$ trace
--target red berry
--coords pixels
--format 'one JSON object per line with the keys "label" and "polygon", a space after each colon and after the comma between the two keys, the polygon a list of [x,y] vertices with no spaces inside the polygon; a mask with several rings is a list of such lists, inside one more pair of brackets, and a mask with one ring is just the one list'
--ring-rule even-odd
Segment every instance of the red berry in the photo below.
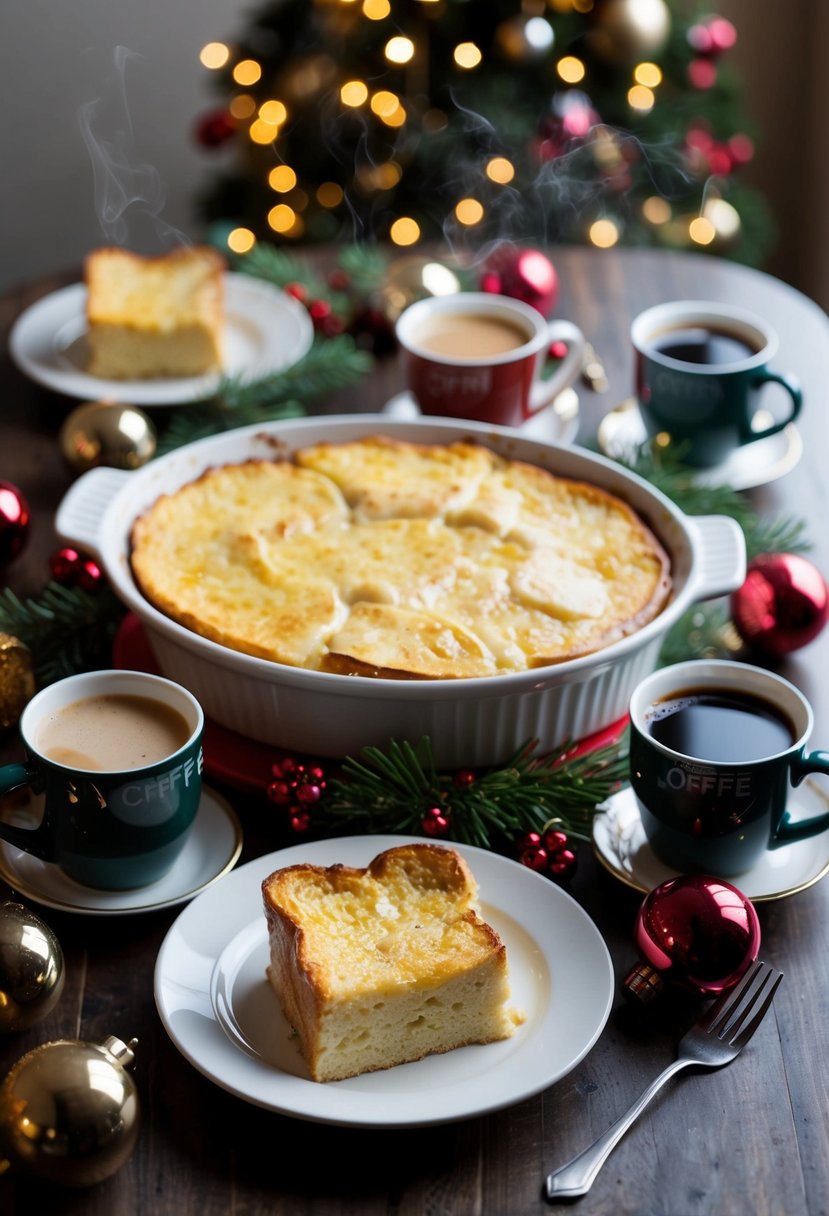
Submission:
{"label": "red berry", "polygon": [[301,810],[295,810],[291,815],[290,821],[292,830],[297,833],[304,833],[309,829],[311,822],[311,816],[307,811]]}
{"label": "red berry", "polygon": [[299,785],[296,791],[296,796],[299,801],[304,804],[313,804],[319,801],[322,793],[321,789],[317,784],[307,782]]}
{"label": "red berry", "polygon": [[562,849],[555,854],[550,863],[549,868],[550,874],[559,877],[567,876],[575,870],[577,858],[574,852],[569,849]]}
{"label": "red berry", "polygon": [[529,831],[520,836],[517,842],[518,846],[521,850],[542,847],[542,836],[537,832],[533,831]]}
{"label": "red berry", "polygon": [[454,776],[454,784],[459,787],[469,786],[475,782],[476,778],[475,770],[469,769],[461,769],[456,772]]}
{"label": "red berry", "polygon": [[303,303],[307,298],[308,294],[307,289],[304,284],[297,282],[288,283],[284,288],[284,293]]}
{"label": "red berry", "polygon": [[422,821],[422,826],[423,830],[427,835],[434,836],[439,836],[443,835],[448,831],[449,825],[448,819],[440,813],[431,816],[428,812]]}
{"label": "red berry", "polygon": [[551,829],[544,833],[544,846],[552,855],[567,847],[569,842],[566,833],[560,830]]}
{"label": "red berry", "polygon": [[542,871],[547,866],[548,860],[548,852],[540,845],[538,846],[531,846],[524,849],[520,856],[520,863],[535,871]]}
{"label": "red berry", "polygon": [[288,783],[283,780],[278,780],[268,785],[267,790],[267,798],[276,804],[283,806],[288,805],[291,800],[291,789]]}
{"label": "red berry", "polygon": [[52,554],[49,559],[50,572],[55,580],[63,584],[68,584],[74,581],[81,559],[80,554],[72,547],[63,547]]}
{"label": "red berry", "polygon": [[77,569],[77,584],[87,591],[95,591],[99,589],[103,580],[103,573],[99,566],[93,559],[89,558],[82,561]]}

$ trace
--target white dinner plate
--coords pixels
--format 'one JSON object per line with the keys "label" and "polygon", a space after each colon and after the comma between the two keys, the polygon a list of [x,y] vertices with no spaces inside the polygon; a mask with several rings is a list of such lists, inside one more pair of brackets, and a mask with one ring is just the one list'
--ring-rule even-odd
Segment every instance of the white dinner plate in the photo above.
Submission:
{"label": "white dinner plate", "polygon": [[382,850],[417,839],[403,836],[360,836],[304,843],[259,858],[230,873],[181,912],[161,945],[155,971],[155,997],[161,1020],[178,1049],[198,1070],[227,1091],[257,1106],[306,1120],[359,1127],[403,1127],[447,1123],[507,1107],[547,1088],[574,1068],[596,1042],[609,1016],[614,990],[614,974],[607,947],[592,921],[573,898],[547,879],[498,854],[463,845],[453,845],[468,861],[480,886],[481,911],[507,946],[514,1003],[526,1013],[526,1021],[508,1041],[465,1047],[407,1064],[337,1082],[312,1082],[264,972],[269,958],[260,883],[275,869],[300,862],[365,866]]}
{"label": "white dinner plate", "polygon": [[[18,367],[31,379],[67,396],[90,400],[111,398],[128,405],[168,406],[208,399],[215,391],[221,379],[219,372],[201,376],[127,381],[106,380],[86,373],[86,286],[81,282],[54,292],[35,303],[18,318],[10,334],[9,350]],[[313,341],[313,324],[304,306],[269,283],[246,275],[229,272],[225,277],[224,374],[251,380],[287,368],[308,352]]]}
{"label": "white dinner plate", "polygon": [[[680,873],[666,865],[655,855],[646,837],[633,791],[628,786],[609,799],[605,810],[593,818],[593,849],[604,867],[627,885],[645,893]],[[728,880],[753,902],[766,902],[792,895],[813,885],[829,872],[829,831],[768,851],[753,868]],[[789,793],[789,806],[794,820],[825,814],[829,806],[829,797],[815,782],[808,779]]]}
{"label": "white dinner plate", "polygon": [[[802,456],[803,444],[801,435],[795,424],[790,422],[782,431],[738,448],[721,464],[713,468],[695,471],[694,478],[699,484],[711,486],[726,485],[735,490],[746,490],[766,484],[783,476],[794,468]],[[634,460],[638,447],[647,440],[647,433],[635,400],[631,398],[623,402],[602,419],[597,434],[599,446],[604,454],[616,459]]]}
{"label": "white dinner plate", "polygon": [[203,786],[199,809],[187,844],[168,873],[156,882],[137,889],[121,891],[106,891],[88,887],[73,880],[57,866],[43,861],[6,842],[0,842],[0,876],[20,895],[52,908],[87,915],[109,916],[142,913],[180,905],[203,891],[231,869],[239,858],[243,841],[242,828],[236,815],[224,797]]}

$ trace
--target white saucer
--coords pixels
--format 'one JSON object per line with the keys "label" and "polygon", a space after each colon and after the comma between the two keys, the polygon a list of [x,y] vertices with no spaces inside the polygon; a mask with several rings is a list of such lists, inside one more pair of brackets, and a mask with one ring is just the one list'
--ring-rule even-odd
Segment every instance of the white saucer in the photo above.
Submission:
{"label": "white saucer", "polygon": [[[615,876],[627,885],[645,894],[679,873],[658,860],[646,838],[632,789],[628,787],[609,799],[605,809],[594,818],[593,829],[594,850],[600,862]],[[800,892],[820,880],[829,870],[829,831],[770,851],[755,866],[741,875],[728,880],[754,902],[771,901]],[[816,784],[808,779],[789,794],[794,819],[825,813],[829,805],[829,798]]]}
{"label": "white saucer", "polygon": [[[769,483],[792,470],[799,461],[803,450],[802,438],[795,424],[790,423],[783,431],[739,448],[722,464],[713,469],[694,471],[694,479],[701,485],[727,485],[736,490],[745,490]],[[648,438],[636,401],[630,397],[607,414],[600,423],[597,434],[598,443],[604,454],[616,459],[634,460],[638,447]]]}
{"label": "white saucer", "polygon": [[[551,403],[515,429],[523,436],[542,441],[568,445],[574,442],[579,426],[579,398],[572,386],[561,391]],[[404,391],[392,397],[384,406],[382,412],[396,419],[415,419],[421,417],[417,403],[411,393]]]}
{"label": "white saucer", "polygon": [[186,903],[231,870],[238,859],[242,846],[242,829],[235,813],[223,797],[203,786],[202,798],[189,841],[170,871],[156,883],[138,889],[125,891],[103,891],[85,886],[68,877],[55,865],[43,861],[5,842],[0,842],[0,876],[20,895],[52,908],[90,915],[119,915],[153,911]]}
{"label": "white saucer", "polygon": [[[109,398],[129,405],[170,406],[207,399],[215,392],[222,375],[216,373],[195,377],[126,381],[105,380],[86,373],[86,286],[80,282],[53,293],[36,302],[18,318],[11,332],[8,349],[21,371],[40,384],[69,396],[88,400]],[[225,276],[224,375],[251,379],[280,371],[298,361],[310,348],[313,341],[313,324],[305,307],[274,286],[244,274],[229,273]]]}

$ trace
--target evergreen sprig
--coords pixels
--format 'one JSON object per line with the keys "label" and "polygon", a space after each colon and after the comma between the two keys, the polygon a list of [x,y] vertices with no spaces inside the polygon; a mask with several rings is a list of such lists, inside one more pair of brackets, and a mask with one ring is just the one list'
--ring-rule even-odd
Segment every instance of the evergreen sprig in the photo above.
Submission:
{"label": "evergreen sprig", "polygon": [[449,821],[448,838],[492,850],[508,847],[519,834],[531,830],[540,831],[554,821],[575,838],[590,840],[594,813],[626,777],[626,746],[622,740],[585,754],[567,746],[540,755],[537,741],[527,741],[503,767],[476,774],[442,774],[437,772],[430,740],[424,736],[417,745],[393,740],[385,751],[376,747],[365,748],[358,758],[348,757],[341,767],[342,775],[329,782],[321,810],[327,825],[345,821],[353,831],[424,834],[423,819],[432,808],[438,808]]}
{"label": "evergreen sprig", "polygon": [[92,592],[50,581],[40,596],[21,600],[7,587],[0,594],[0,631],[16,637],[32,651],[35,679],[40,687],[65,676],[110,665],[112,644],[118,627],[125,614],[125,607],[106,585]]}

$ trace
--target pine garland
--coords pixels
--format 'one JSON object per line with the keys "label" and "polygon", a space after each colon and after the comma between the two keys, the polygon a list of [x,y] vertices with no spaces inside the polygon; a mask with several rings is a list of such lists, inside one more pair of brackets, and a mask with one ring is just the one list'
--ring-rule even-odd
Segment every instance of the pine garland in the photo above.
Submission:
{"label": "pine garland", "polygon": [[7,587],[0,594],[0,630],[15,637],[28,646],[32,653],[35,679],[41,687],[73,673],[110,666],[113,639],[126,610],[121,602],[106,585],[90,592],[76,586],[68,587],[51,580],[39,596],[21,600]]}

